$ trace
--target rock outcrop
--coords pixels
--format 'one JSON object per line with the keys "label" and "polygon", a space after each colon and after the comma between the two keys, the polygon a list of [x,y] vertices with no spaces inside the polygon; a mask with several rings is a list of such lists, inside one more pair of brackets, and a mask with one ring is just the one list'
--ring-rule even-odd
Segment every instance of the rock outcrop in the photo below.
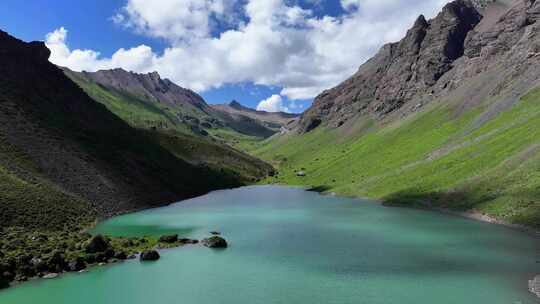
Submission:
{"label": "rock outcrop", "polygon": [[160,259],[160,254],[155,250],[146,250],[140,254],[140,261],[155,261]]}
{"label": "rock outcrop", "polygon": [[202,240],[202,244],[207,247],[212,248],[226,248],[228,247],[228,243],[227,242],[224,238],[217,236],[213,236]]}
{"label": "rock outcrop", "polygon": [[176,234],[172,235],[166,235],[162,236],[159,238],[159,242],[166,243],[174,243],[178,241],[178,235]]}
{"label": "rock outcrop", "polygon": [[[446,98],[465,105],[481,102],[489,96],[500,95],[508,88],[519,79],[522,83],[513,87],[514,94],[522,94],[536,84],[540,74],[538,63],[540,56],[540,41],[537,21],[540,14],[540,2],[528,0],[474,1],[456,0],[446,5],[436,17],[428,21],[421,15],[401,41],[385,45],[374,57],[361,66],[356,74],[335,88],[325,91],[315,99],[313,106],[303,114],[297,127],[298,132],[307,132],[321,125],[339,127],[356,118],[363,117],[378,120],[389,120],[417,111],[428,103]],[[466,93],[455,93],[461,86]]]}
{"label": "rock outcrop", "polygon": [[85,246],[85,251],[88,253],[93,253],[104,252],[111,248],[111,246],[106,238],[101,235],[95,235],[97,236],[92,237]]}

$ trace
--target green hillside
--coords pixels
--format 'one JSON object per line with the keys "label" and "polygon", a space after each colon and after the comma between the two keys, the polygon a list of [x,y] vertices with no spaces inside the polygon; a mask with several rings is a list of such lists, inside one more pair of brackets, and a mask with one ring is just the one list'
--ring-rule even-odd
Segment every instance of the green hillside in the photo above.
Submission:
{"label": "green hillside", "polygon": [[[354,196],[377,198],[391,204],[416,205],[429,205],[460,210],[476,210],[509,222],[528,225],[540,228],[540,127],[540,89],[535,89],[509,110],[482,124],[477,122],[485,109],[481,106],[458,115],[458,109],[450,105],[438,105],[399,122],[383,127],[365,119],[352,130],[318,128],[311,132],[300,136],[292,134],[272,139],[251,152],[273,163],[279,168],[279,175],[267,181],[273,183],[313,186],[322,191]],[[305,171],[306,177],[296,176],[298,171]]]}
{"label": "green hillside", "polygon": [[[106,106],[108,110],[112,112],[121,118],[133,127],[149,129],[151,128],[170,129],[176,130],[181,132],[190,133],[191,130],[188,125],[179,121],[177,117],[178,114],[188,114],[180,109],[172,109],[162,105],[162,106],[146,101],[141,97],[120,92],[110,89],[104,87],[83,77],[78,73],[65,70],[66,75],[79,85],[90,97]],[[189,108],[189,116],[201,118],[204,114]]]}
{"label": "green hillside", "polygon": [[173,108],[146,100],[133,94],[124,93],[104,87],[96,83],[82,77],[77,73],[65,71],[68,76],[73,80],[93,99],[107,107],[107,109],[135,128],[141,129],[149,137],[153,138],[173,154],[186,162],[199,166],[207,166],[213,170],[234,178],[244,183],[254,182],[267,174],[272,168],[264,162],[228,146],[224,142],[233,143],[250,139],[258,142],[262,139],[241,134],[227,128],[221,128],[209,130],[213,136],[198,136],[201,131],[195,123],[191,125],[179,120],[178,117],[183,116],[193,117],[200,121],[212,119],[201,110],[186,105]]}

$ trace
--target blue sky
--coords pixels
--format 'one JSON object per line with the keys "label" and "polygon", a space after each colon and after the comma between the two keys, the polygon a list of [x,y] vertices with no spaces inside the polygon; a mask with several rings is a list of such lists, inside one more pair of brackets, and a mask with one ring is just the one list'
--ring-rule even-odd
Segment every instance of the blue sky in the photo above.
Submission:
{"label": "blue sky", "polygon": [[318,93],[339,83],[354,73],[360,64],[369,58],[385,43],[398,40],[405,32],[419,14],[434,15],[445,1],[441,0],[200,0],[97,0],[93,1],[43,0],[1,0],[0,5],[0,28],[23,40],[45,40],[52,52],[51,61],[77,70],[92,70],[120,67],[137,72],[156,71],[180,85],[198,91],[209,103],[223,103],[235,99],[250,107],[297,112],[304,110]]}

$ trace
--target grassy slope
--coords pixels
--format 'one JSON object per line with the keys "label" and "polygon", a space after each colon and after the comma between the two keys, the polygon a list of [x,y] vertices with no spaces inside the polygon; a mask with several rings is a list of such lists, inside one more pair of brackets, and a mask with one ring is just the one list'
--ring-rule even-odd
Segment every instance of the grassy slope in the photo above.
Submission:
{"label": "grassy slope", "polygon": [[[92,207],[88,204],[64,193],[47,181],[23,154],[0,137],[0,190],[2,202],[0,206],[0,227],[8,227],[17,226],[29,229],[62,230],[77,230],[87,226],[93,221],[95,214]],[[34,182],[26,181],[5,168],[7,162],[10,166],[25,167],[33,176]]]}
{"label": "grassy slope", "polygon": [[[269,182],[315,186],[322,190],[335,192],[340,194],[378,198],[393,204],[429,204],[462,210],[478,210],[510,222],[524,224],[540,228],[540,88],[526,96],[509,111],[502,113],[479,128],[472,127],[482,111],[481,107],[455,117],[455,110],[448,106],[438,106],[399,123],[381,128],[371,126],[370,132],[355,132],[356,136],[345,136],[338,130],[318,129],[302,136],[291,135],[268,141],[252,153],[275,163],[280,169],[280,175]],[[295,171],[306,170],[307,177],[297,177]],[[364,123],[363,130],[370,124]]]}
{"label": "grassy slope", "polygon": [[[175,131],[189,135],[194,135],[195,132],[190,124],[181,121],[177,118],[185,115],[196,118],[202,121],[213,119],[208,114],[194,107],[189,107],[181,105],[174,107],[147,101],[144,98],[119,92],[102,86],[87,79],[74,72],[67,71],[66,75],[79,85],[89,96],[106,106],[109,110],[121,118],[133,127],[146,129],[153,128],[160,130]],[[243,134],[235,129],[228,127],[205,129],[213,138],[228,144],[234,146],[247,141],[256,142],[263,140],[263,137]],[[258,127],[254,125],[242,125],[242,123],[236,123],[236,127],[247,130]]]}
{"label": "grassy slope", "polygon": [[[210,138],[195,136],[189,127],[176,119],[178,112],[173,113],[171,109],[167,107],[162,108],[151,102],[147,102],[142,99],[117,92],[81,78],[75,73],[65,73],[80,86],[90,96],[107,107],[110,111],[135,128],[148,129],[156,127],[157,132],[145,132],[150,137],[156,138],[162,146],[183,160],[196,165],[206,165],[229,176],[233,176],[246,183],[255,181],[266,175],[271,168],[264,162],[214,141]],[[247,140],[261,140],[249,136],[240,134],[228,129],[210,130],[213,136],[224,142],[243,142]],[[191,110],[185,113],[195,117],[202,115]]]}
{"label": "grassy slope", "polygon": [[[152,127],[167,128],[172,128],[182,132],[189,132],[188,126],[179,122],[174,113],[170,112],[170,108],[160,107],[155,104],[145,101],[135,96],[130,96],[108,89],[81,77],[77,73],[67,72],[66,75],[79,85],[90,97],[106,106],[108,110],[114,113],[133,127],[140,128],[148,128]],[[193,113],[188,114],[193,115]]]}

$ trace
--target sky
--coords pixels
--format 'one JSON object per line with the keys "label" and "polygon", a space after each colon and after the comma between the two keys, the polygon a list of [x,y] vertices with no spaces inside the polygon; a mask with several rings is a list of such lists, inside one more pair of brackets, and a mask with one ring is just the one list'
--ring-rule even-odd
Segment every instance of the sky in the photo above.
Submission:
{"label": "sky", "polygon": [[164,78],[168,78],[177,84],[200,93],[210,103],[227,103],[234,99],[247,106],[269,111],[303,112],[310,105],[314,97],[348,78],[385,43],[394,42],[402,38],[421,13],[431,19],[448,0],[91,0],[1,0],[0,5],[0,29],[26,41],[42,40],[52,51],[50,62],[79,71],[94,71],[102,69],[121,68],[140,73],[157,72]]}

